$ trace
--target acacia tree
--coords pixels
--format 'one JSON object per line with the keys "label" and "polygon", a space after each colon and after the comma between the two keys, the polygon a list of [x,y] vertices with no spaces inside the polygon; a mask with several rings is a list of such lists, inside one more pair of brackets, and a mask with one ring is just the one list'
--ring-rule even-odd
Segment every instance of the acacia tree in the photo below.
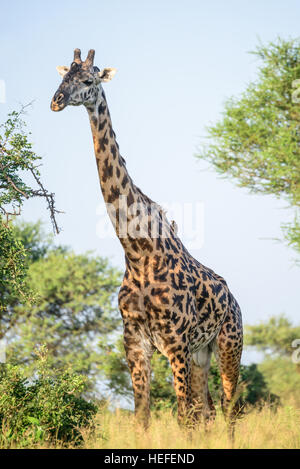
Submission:
{"label": "acacia tree", "polygon": [[272,42],[266,45],[260,44],[253,53],[259,58],[260,64],[256,81],[250,84],[239,97],[233,97],[226,102],[220,121],[208,128],[209,143],[200,150],[197,157],[206,160],[216,169],[218,173],[232,179],[238,186],[248,188],[252,193],[270,194],[283,199],[295,210],[295,218],[293,223],[283,225],[284,235],[288,243],[300,253],[300,225],[299,221],[300,191],[300,112],[299,88],[300,70],[300,40],[294,40],[286,41],[279,38],[276,42]]}
{"label": "acacia tree", "polygon": [[54,194],[46,190],[42,183],[38,166],[41,159],[33,150],[29,138],[30,133],[25,134],[25,124],[21,117],[24,112],[25,106],[19,112],[15,111],[9,114],[6,122],[0,125],[0,321],[1,319],[0,340],[15,320],[12,314],[8,311],[7,306],[19,301],[32,301],[34,296],[26,284],[26,252],[21,242],[15,238],[10,221],[20,214],[24,201],[33,197],[42,197],[46,200],[54,230],[59,231],[55,216],[57,212],[55,208]]}

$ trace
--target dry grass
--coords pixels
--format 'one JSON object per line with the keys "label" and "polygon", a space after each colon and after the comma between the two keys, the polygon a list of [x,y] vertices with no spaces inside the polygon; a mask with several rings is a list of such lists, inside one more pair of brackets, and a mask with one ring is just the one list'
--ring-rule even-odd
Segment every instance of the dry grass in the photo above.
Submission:
{"label": "dry grass", "polygon": [[[152,416],[151,427],[146,431],[136,424],[134,417],[131,413],[117,410],[113,413],[106,410],[97,415],[97,429],[95,434],[84,434],[85,448],[114,449],[200,449],[233,448],[227,435],[226,426],[222,415],[219,411],[213,429],[207,432],[200,428],[191,434],[179,428],[176,419],[170,411],[165,411],[156,416]],[[234,448],[241,449],[269,449],[280,448],[289,449],[300,448],[300,410],[287,406],[278,409],[276,413],[266,406],[261,412],[255,410],[238,421],[236,428],[236,434]]]}

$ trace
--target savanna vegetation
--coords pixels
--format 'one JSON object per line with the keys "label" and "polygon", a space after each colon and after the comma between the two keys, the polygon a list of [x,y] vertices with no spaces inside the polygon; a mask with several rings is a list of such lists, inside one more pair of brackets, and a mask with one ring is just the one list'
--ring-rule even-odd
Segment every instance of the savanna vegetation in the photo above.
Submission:
{"label": "savanna vegetation", "polygon": [[[0,128],[0,342],[5,345],[6,357],[0,365],[0,448],[62,448],[66,447],[101,448],[228,448],[232,443],[228,439],[220,407],[220,377],[216,362],[212,362],[209,383],[210,390],[217,407],[217,421],[208,434],[200,427],[192,435],[178,428],[176,417],[176,400],[172,385],[172,374],[167,360],[157,352],[153,355],[151,394],[152,419],[150,428],[146,432],[136,424],[132,411],[133,396],[122,340],[122,327],[116,300],[121,274],[107,259],[92,252],[77,255],[69,246],[59,246],[42,222],[27,223],[18,219],[23,204],[38,196],[45,199],[55,233],[59,231],[54,195],[44,187],[39,167],[40,159],[33,149],[22,118],[22,111],[11,113]],[[230,177],[239,185],[252,191],[284,198],[295,211],[295,221],[283,227],[285,239],[296,250],[300,251],[298,214],[300,195],[299,138],[300,106],[293,97],[295,80],[300,78],[300,44],[296,41],[279,41],[265,46],[260,45],[255,53],[261,61],[257,81],[249,86],[243,95],[228,101],[221,121],[208,129],[211,142],[198,156],[209,161],[220,174]],[[257,364],[242,366],[238,392],[244,405],[237,424],[235,448],[300,448],[300,325],[293,324],[287,316],[271,317],[266,304],[266,321],[246,327],[245,346],[262,352],[264,359]]]}

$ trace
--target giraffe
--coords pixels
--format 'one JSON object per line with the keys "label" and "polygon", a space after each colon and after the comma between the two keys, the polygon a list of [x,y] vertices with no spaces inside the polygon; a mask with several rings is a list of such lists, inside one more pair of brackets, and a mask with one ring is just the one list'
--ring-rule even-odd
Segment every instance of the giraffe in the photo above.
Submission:
{"label": "giraffe", "polygon": [[208,387],[208,375],[211,356],[214,351],[219,366],[223,390],[222,407],[226,419],[232,423],[237,413],[235,399],[243,342],[242,321],[240,308],[223,278],[193,258],[184,246],[177,234],[176,223],[168,221],[165,211],[141,191],[134,183],[127,170],[125,161],[121,155],[112,124],[102,83],[110,81],[116,72],[114,68],[101,69],[93,65],[95,50],[90,50],[85,61],[81,61],[81,51],[75,48],[73,61],[70,67],[62,66],[56,68],[63,79],[51,102],[51,110],[60,111],[69,105],[77,106],[82,104],[86,107],[89,117],[101,190],[117,235],[124,250],[126,267],[118,299],[120,312],[123,320],[124,344],[133,387],[136,417],[147,427],[150,415],[150,388],[151,368],[150,363],[153,352],[157,350],[168,358],[173,374],[174,386],[178,404],[178,421],[183,424],[188,421],[213,422],[215,415],[215,409]]}

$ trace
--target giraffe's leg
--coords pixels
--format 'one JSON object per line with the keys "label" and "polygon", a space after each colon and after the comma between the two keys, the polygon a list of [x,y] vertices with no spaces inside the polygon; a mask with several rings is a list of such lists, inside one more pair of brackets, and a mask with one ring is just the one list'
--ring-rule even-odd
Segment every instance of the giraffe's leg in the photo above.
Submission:
{"label": "giraffe's leg", "polygon": [[242,326],[239,314],[239,309],[237,312],[233,310],[228,315],[216,340],[214,349],[220,372],[223,390],[222,402],[221,402],[224,415],[229,425],[229,433],[233,438],[234,432],[234,424],[240,409],[239,403],[237,399],[236,392],[239,375],[240,363],[241,358],[243,341]]}
{"label": "giraffe's leg", "polygon": [[178,422],[181,426],[190,424],[191,416],[191,392],[190,388],[191,370],[191,355],[183,353],[183,352],[179,350],[169,355],[168,356],[171,366],[173,374],[174,383],[174,387],[177,399],[178,407]]}
{"label": "giraffe's leg", "polygon": [[151,364],[152,348],[140,336],[132,334],[132,328],[124,328],[124,344],[127,362],[130,370],[134,394],[135,410],[135,414],[138,421],[143,423],[144,427],[147,428],[149,424],[150,412],[150,384]]}
{"label": "giraffe's leg", "polygon": [[202,415],[203,416],[206,427],[212,423],[215,419],[216,411],[208,387],[208,375],[212,350],[210,346],[204,348],[193,354],[193,357],[191,369],[191,397],[192,401],[193,415],[195,422],[200,420]]}

